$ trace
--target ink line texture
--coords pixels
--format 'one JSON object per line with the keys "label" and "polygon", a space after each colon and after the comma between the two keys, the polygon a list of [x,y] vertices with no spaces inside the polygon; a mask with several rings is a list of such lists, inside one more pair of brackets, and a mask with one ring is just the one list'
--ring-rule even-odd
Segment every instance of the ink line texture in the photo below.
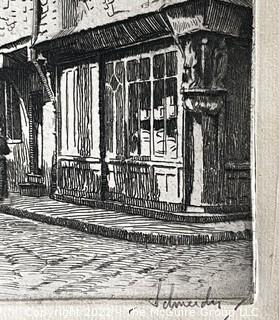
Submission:
{"label": "ink line texture", "polygon": [[[252,249],[252,197],[254,190],[252,183],[251,131],[252,115],[251,96],[252,92],[253,8],[251,0],[38,0],[5,0],[0,3],[0,126],[1,138],[10,152],[0,153],[0,171],[1,193],[0,211],[4,232],[12,231],[6,221],[16,224],[23,220],[23,230],[37,225],[40,232],[68,234],[83,236],[92,244],[97,239],[111,243],[132,243],[136,246],[152,245],[155,251],[162,246],[188,247],[190,253],[199,250],[206,260],[206,248],[212,245],[219,252],[226,248],[225,269],[231,267],[231,260],[243,257],[241,250],[250,250],[243,267],[248,280],[241,286],[242,277],[238,271],[233,272],[235,282],[229,285],[231,293],[218,282],[214,296],[220,299],[240,296],[250,302],[253,296]],[[156,294],[157,278],[154,274],[146,283],[145,296]],[[199,268],[204,284],[201,299],[214,286]],[[1,263],[9,263],[9,242],[0,255],[0,280],[1,276]],[[0,288],[8,294],[4,298],[14,294],[10,284],[0,283]],[[240,251],[232,256],[228,247],[235,248],[238,242]],[[120,269],[115,276],[115,284],[122,282]],[[37,269],[33,275],[40,278],[45,269]],[[128,298],[133,298],[130,288],[124,289]],[[95,295],[86,285],[83,292]],[[189,296],[195,295],[195,287],[190,287]],[[47,246],[42,233],[38,241]],[[92,285],[106,280],[94,278]],[[106,283],[107,297],[113,296]],[[218,268],[213,267],[214,276],[218,277]],[[194,273],[195,262],[187,272]],[[17,263],[14,259],[11,263],[13,271]],[[55,290],[49,290],[48,294],[56,296]],[[145,273],[140,273],[141,280],[145,281]],[[17,279],[15,286],[23,290]],[[63,295],[68,296],[65,288]],[[171,251],[176,260],[177,255]]]}

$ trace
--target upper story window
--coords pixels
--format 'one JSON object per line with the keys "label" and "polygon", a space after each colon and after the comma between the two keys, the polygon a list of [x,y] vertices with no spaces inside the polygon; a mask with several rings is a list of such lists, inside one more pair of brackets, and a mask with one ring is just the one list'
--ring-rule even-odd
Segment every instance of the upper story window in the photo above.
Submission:
{"label": "upper story window", "polygon": [[76,27],[80,21],[82,21],[84,17],[88,15],[90,10],[92,10],[94,7],[92,3],[91,4],[92,0],[61,0],[61,16],[62,28],[64,29],[68,29],[74,27]]}
{"label": "upper story window", "polygon": [[78,0],[62,0],[61,3],[61,18],[62,28],[64,29],[68,29],[77,25],[78,15],[77,9],[80,1]]}
{"label": "upper story window", "polygon": [[99,1],[91,0],[56,0],[60,3],[61,17],[61,23],[62,29],[69,29],[75,27],[82,21],[87,17],[91,17],[95,15],[100,15],[105,17],[108,19],[112,17],[123,10],[116,10],[116,2],[118,1],[112,0],[97,0]]}
{"label": "upper story window", "polygon": [[175,159],[177,158],[178,144],[178,87],[177,83],[178,71],[177,51],[167,51],[165,52],[141,55],[107,63],[106,68],[105,104],[106,116],[106,141],[107,151],[117,157],[132,158],[149,159],[153,157]]}

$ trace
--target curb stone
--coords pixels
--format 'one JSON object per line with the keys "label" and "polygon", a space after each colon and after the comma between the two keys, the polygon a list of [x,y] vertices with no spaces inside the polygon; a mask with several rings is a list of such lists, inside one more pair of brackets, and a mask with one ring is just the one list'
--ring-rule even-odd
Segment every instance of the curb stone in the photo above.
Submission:
{"label": "curb stone", "polygon": [[252,240],[252,231],[248,229],[241,231],[233,232],[235,231],[227,231],[205,234],[165,235],[150,233],[145,233],[132,231],[128,231],[123,229],[103,226],[75,219],[63,217],[54,217],[33,212],[27,210],[19,209],[6,205],[0,205],[0,211],[6,214],[22,218],[24,218],[52,225],[65,227],[89,234],[93,234],[115,239],[146,244],[177,245],[194,245],[207,244],[228,241],[248,240]]}

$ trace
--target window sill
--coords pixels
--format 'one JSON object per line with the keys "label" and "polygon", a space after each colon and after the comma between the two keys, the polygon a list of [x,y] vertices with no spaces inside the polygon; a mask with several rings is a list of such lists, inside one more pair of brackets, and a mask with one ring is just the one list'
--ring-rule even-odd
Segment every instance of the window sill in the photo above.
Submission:
{"label": "window sill", "polygon": [[59,161],[72,161],[85,162],[96,163],[100,163],[101,159],[96,157],[85,157],[69,155],[59,155],[58,158]]}
{"label": "window sill", "polygon": [[21,144],[22,142],[22,140],[18,139],[19,140],[14,140],[8,139],[7,142],[7,144],[11,144],[9,145],[14,144]]}
{"label": "window sill", "polygon": [[163,158],[163,159],[158,158],[149,160],[140,160],[130,159],[120,160],[115,158],[111,158],[110,160],[109,158],[109,163],[114,164],[133,164],[145,166],[156,166],[171,167],[182,166],[183,164],[182,160],[178,158],[179,159],[167,159]]}

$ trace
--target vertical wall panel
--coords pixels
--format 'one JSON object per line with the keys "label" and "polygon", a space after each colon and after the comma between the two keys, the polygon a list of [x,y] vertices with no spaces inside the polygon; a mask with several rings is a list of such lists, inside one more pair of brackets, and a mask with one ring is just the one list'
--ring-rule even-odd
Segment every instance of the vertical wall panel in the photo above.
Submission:
{"label": "vertical wall panel", "polygon": [[60,88],[61,86],[61,135],[62,142],[61,151],[62,155],[89,157],[99,157],[98,147],[99,148],[99,76],[98,74],[99,70],[97,65],[87,65],[80,65],[76,68],[66,70],[62,73]]}

